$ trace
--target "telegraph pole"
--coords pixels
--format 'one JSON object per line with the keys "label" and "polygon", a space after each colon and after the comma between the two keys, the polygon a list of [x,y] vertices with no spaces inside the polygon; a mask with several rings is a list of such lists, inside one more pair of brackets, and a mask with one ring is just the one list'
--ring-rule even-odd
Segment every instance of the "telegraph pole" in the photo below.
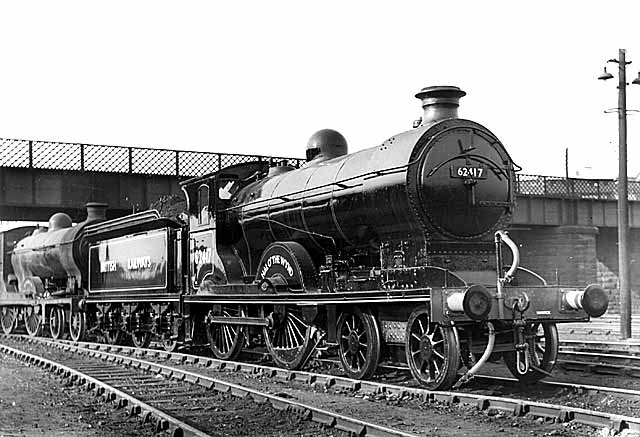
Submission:
{"label": "telegraph pole", "polygon": [[[627,157],[627,121],[626,98],[626,66],[632,62],[626,60],[626,54],[625,49],[619,49],[619,58],[606,61],[618,64],[618,106],[617,110],[619,125],[619,153],[618,198],[617,202],[618,210],[618,247],[620,314],[620,334],[622,339],[627,339],[631,337],[631,317],[632,303],[629,262],[629,231]],[[606,81],[614,77],[608,73],[605,66],[604,72],[597,79]],[[640,73],[637,79],[633,79],[632,84],[640,85]]]}
{"label": "telegraph pole", "polygon": [[628,246],[629,238],[628,207],[627,151],[627,126],[626,103],[626,65],[632,62],[626,62],[624,49],[619,50],[618,68],[619,72],[618,99],[619,141],[619,166],[618,189],[618,247],[619,269],[620,315],[620,333],[623,340],[631,337],[631,310],[632,305],[630,283],[629,260],[629,250]]}

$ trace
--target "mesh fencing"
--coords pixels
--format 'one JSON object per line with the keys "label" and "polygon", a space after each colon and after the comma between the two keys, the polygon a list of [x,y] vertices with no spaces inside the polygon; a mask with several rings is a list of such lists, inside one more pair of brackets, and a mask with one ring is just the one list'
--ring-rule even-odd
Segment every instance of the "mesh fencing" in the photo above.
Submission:
{"label": "mesh fencing", "polygon": [[[589,199],[602,200],[617,200],[618,196],[617,192],[618,186],[617,180],[607,179],[588,179],[568,178],[521,174],[517,175],[516,186],[516,193],[522,195],[556,198]],[[636,181],[628,181],[628,199],[635,201],[640,200],[640,182]]]}
{"label": "mesh fencing", "polygon": [[[176,176],[182,178],[200,176],[229,166],[248,162],[267,161],[274,165],[288,165],[298,168],[304,164],[305,159],[254,155],[231,154],[115,146],[110,146],[11,139],[0,139],[0,167],[27,168],[57,170],[67,170]],[[516,193],[520,195],[560,198],[617,200],[617,181],[604,179],[582,179],[522,174],[518,174],[516,181]],[[628,181],[629,200],[640,201],[640,181]]]}
{"label": "mesh fencing", "polygon": [[200,176],[236,164],[260,161],[281,165],[301,166],[306,160],[294,158],[202,152],[115,146],[91,145],[87,144],[7,139],[0,138],[0,167],[25,168],[56,170],[66,170],[177,176],[182,178]]}

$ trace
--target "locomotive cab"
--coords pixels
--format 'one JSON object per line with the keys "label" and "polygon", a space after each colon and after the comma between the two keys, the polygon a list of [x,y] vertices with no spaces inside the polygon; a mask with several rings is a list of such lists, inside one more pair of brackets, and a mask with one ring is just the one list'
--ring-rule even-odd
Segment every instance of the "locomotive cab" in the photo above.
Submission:
{"label": "locomotive cab", "polygon": [[241,252],[246,253],[246,248],[237,244],[241,237],[242,231],[235,217],[233,205],[238,191],[252,182],[267,175],[269,167],[268,163],[260,162],[252,162],[228,167],[215,173],[183,182],[181,186],[186,198],[189,217],[189,288],[192,293],[213,292],[216,286],[236,285],[241,286],[249,281],[246,264]]}

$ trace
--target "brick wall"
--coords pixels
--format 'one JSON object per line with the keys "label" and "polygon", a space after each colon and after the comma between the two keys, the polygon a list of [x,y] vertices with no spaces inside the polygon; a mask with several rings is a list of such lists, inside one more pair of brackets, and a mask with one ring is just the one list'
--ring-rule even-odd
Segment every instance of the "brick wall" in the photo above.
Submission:
{"label": "brick wall", "polygon": [[[619,313],[617,229],[605,227],[599,228],[585,226],[562,226],[558,227],[532,227],[524,229],[510,229],[510,234],[520,248],[522,266],[534,270],[546,279],[549,284],[575,285],[582,286],[592,283],[599,283],[609,294],[609,313]],[[630,266],[633,308],[632,314],[640,314],[640,229],[630,229]]]}
{"label": "brick wall", "polygon": [[596,238],[598,231],[597,227],[583,226],[561,226],[557,227],[535,227],[524,229],[514,229],[509,232],[520,248],[521,265],[537,272],[551,284],[575,285],[582,286],[596,282],[597,276]]}
{"label": "brick wall", "polygon": [[[610,308],[609,312],[619,312],[618,268],[618,261],[617,228],[600,228],[599,233],[596,239],[596,243],[598,262],[598,282],[610,293]],[[632,296],[633,314],[640,314],[640,229],[630,229],[630,269]]]}

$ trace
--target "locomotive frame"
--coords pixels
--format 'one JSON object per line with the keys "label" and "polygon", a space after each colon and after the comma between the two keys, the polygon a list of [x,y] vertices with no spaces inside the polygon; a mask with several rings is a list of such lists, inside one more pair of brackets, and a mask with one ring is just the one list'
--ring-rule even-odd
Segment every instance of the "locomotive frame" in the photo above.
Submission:
{"label": "locomotive frame", "polygon": [[451,388],[461,365],[468,369],[457,385],[469,380],[492,355],[501,354],[509,370],[522,381],[535,381],[550,374],[558,351],[557,323],[587,320],[605,313],[608,301],[602,288],[594,285],[585,288],[548,285],[540,276],[520,265],[519,249],[504,230],[515,208],[514,183],[515,165],[498,139],[479,123],[457,118],[458,101],[465,93],[455,87],[427,87],[417,94],[425,110],[421,126],[387,139],[382,145],[348,155],[344,137],[333,130],[321,130],[309,140],[307,165],[299,169],[251,161],[181,183],[188,204],[185,217],[173,219],[148,211],[108,221],[89,212],[89,219],[73,228],[52,218],[48,235],[35,234],[18,242],[10,263],[20,267],[14,276],[3,274],[5,290],[0,290],[0,321],[5,333],[13,332],[21,319],[30,335],[40,335],[44,324],[55,339],[68,334],[77,342],[93,334],[114,345],[131,340],[136,346],[147,347],[156,335],[168,351],[182,345],[208,344],[216,358],[236,360],[245,347],[264,345],[277,365],[291,369],[303,367],[315,351],[336,350],[346,374],[356,378],[371,378],[382,360],[406,363],[417,382],[431,389]]}

